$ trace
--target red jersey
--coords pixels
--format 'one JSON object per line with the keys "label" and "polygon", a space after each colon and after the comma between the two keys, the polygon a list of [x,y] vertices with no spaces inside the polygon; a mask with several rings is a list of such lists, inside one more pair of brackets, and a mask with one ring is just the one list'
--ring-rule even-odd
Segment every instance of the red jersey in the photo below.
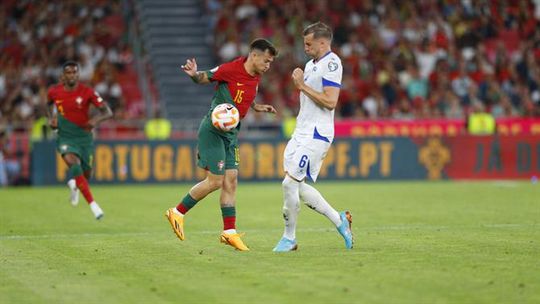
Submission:
{"label": "red jersey", "polygon": [[212,108],[221,103],[233,103],[239,111],[240,117],[241,120],[246,115],[256,96],[260,79],[260,75],[250,76],[243,65],[248,58],[240,57],[232,61],[221,65],[207,72],[208,78],[212,81],[217,81],[216,92],[213,99]]}
{"label": "red jersey", "polygon": [[100,107],[104,106],[104,102],[97,91],[83,84],[79,83],[71,92],[65,89],[63,84],[58,84],[49,88],[48,93],[48,102],[56,105],[59,114],[69,121],[82,128],[87,126],[89,119],[89,110],[90,104]]}

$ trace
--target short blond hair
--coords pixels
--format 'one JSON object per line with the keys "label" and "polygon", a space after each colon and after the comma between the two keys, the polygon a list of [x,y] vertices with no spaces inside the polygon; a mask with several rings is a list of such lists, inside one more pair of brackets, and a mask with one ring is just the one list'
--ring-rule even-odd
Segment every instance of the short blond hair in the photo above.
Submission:
{"label": "short blond hair", "polygon": [[306,36],[312,34],[315,39],[321,38],[325,38],[329,40],[330,41],[332,41],[333,35],[332,30],[329,26],[322,22],[317,22],[312,24],[311,24],[306,27],[303,32],[303,36]]}

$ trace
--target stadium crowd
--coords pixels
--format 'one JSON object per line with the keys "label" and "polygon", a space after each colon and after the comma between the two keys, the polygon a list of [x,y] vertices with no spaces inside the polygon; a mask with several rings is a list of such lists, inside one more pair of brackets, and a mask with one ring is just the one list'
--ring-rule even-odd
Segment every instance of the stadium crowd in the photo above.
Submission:
{"label": "stadium crowd", "polygon": [[44,116],[44,103],[49,85],[59,82],[61,66],[66,60],[75,60],[81,64],[80,80],[95,87],[110,104],[116,113],[124,113],[125,101],[117,77],[133,59],[130,49],[124,38],[125,26],[122,12],[121,1],[93,1],[89,3],[82,1],[21,1],[9,0],[0,2],[0,110],[0,126],[15,128],[28,129],[35,119]]}
{"label": "stadium crowd", "polygon": [[[352,0],[340,1],[318,0],[206,0],[206,17],[213,32],[211,42],[220,61],[227,61],[245,52],[248,44],[255,37],[270,38],[280,49],[279,64],[275,64],[261,86],[261,98],[268,103],[295,111],[298,105],[297,96],[289,77],[291,70],[305,62],[301,33],[304,26],[314,20],[322,20],[334,28],[334,51],[340,55],[345,66],[344,83],[337,115],[344,118],[463,118],[473,105],[487,109],[496,117],[540,115],[540,26],[540,1],[394,1]],[[42,105],[48,85],[58,81],[61,63],[68,59],[74,59],[81,63],[81,80],[94,86],[110,104],[117,114],[136,116],[141,113],[126,110],[126,101],[117,77],[134,58],[125,37],[126,25],[122,15],[126,1],[29,1],[8,0],[0,2],[0,111],[0,129],[9,126],[26,126],[44,114]]]}
{"label": "stadium crowd", "polygon": [[[343,88],[336,113],[337,118],[368,119],[403,119],[446,118],[465,119],[470,111],[486,111],[495,117],[540,117],[540,0],[513,1],[507,0],[433,0],[411,1],[385,0],[204,0],[205,16],[211,33],[208,40],[220,63],[246,53],[250,41],[256,37],[268,38],[280,49],[279,58],[262,80],[259,97],[265,103],[273,104],[283,115],[294,115],[298,109],[298,95],[290,79],[291,71],[298,66],[303,67],[306,60],[301,39],[304,26],[318,19],[334,28],[334,50],[342,59],[344,67]],[[121,79],[131,67],[134,57],[128,41],[125,14],[132,10],[133,1],[115,0],[110,1],[2,0],[0,7],[0,169],[10,171],[19,171],[29,167],[17,162],[19,150],[12,148],[18,140],[9,135],[18,129],[31,130],[39,120],[44,126],[44,103],[48,86],[59,81],[61,64],[70,58],[81,63],[80,80],[96,88],[109,103],[117,119],[144,117],[143,102],[132,107],[133,98],[127,96],[132,90],[123,90]],[[10,178],[0,177],[0,185]],[[130,88],[136,88],[138,84],[131,83]]]}
{"label": "stadium crowd", "polygon": [[540,1],[485,1],[453,0],[440,1],[354,0],[335,1],[323,0],[312,1],[306,0],[206,0],[206,6],[209,25],[214,31],[214,51],[221,61],[227,61],[245,52],[250,40],[256,37],[264,37],[273,41],[280,50],[279,64],[275,64],[261,86],[260,92],[264,102],[296,112],[298,105],[297,96],[289,75],[295,66],[303,67],[306,60],[303,52],[302,29],[309,22],[320,20],[332,26],[334,30],[333,50],[342,58],[344,69],[344,83],[336,116],[344,118],[368,119],[391,118],[399,119],[452,118],[464,119],[471,109],[482,109],[491,113],[495,118],[519,116],[525,117],[540,116],[540,5]]}
{"label": "stadium crowd", "polygon": [[48,0],[34,1],[2,0],[0,4],[0,171],[0,186],[20,182],[21,175],[28,175],[28,164],[24,165],[24,151],[28,151],[28,132],[17,132],[32,130],[31,137],[39,137],[46,135],[45,103],[48,87],[60,81],[61,67],[66,60],[74,60],[80,63],[80,80],[94,87],[109,103],[119,117],[138,114],[126,110],[126,102],[119,81],[119,77],[133,61],[133,56],[125,35],[126,27],[123,15],[126,11],[122,6],[127,1],[62,1]]}

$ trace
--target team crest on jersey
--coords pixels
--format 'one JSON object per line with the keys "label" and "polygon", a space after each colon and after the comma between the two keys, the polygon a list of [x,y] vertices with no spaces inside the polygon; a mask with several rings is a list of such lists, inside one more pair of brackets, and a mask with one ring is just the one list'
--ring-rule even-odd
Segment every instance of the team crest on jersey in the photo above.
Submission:
{"label": "team crest on jersey", "polygon": [[317,71],[317,66],[314,66],[313,68],[313,72]]}
{"label": "team crest on jersey", "polygon": [[224,166],[224,161],[222,160],[218,162],[217,167],[218,165],[218,170],[221,171],[223,170]]}
{"label": "team crest on jersey", "polygon": [[97,97],[97,100],[100,104],[103,100],[102,97],[100,95],[97,91],[94,91],[95,96]]}
{"label": "team crest on jersey", "polygon": [[83,98],[79,96],[76,98],[76,103],[80,106],[83,100]]}
{"label": "team crest on jersey", "polygon": [[334,62],[329,62],[328,65],[328,69],[333,72],[334,71],[338,69],[338,64]]}

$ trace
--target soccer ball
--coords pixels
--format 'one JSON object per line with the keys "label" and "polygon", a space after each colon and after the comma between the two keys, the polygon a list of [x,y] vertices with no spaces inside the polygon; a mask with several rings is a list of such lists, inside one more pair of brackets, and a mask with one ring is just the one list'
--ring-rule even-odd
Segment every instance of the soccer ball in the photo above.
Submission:
{"label": "soccer ball", "polygon": [[240,120],[239,116],[239,112],[237,108],[233,105],[228,103],[220,104],[213,109],[211,117],[214,127],[225,132],[227,132],[237,127]]}

